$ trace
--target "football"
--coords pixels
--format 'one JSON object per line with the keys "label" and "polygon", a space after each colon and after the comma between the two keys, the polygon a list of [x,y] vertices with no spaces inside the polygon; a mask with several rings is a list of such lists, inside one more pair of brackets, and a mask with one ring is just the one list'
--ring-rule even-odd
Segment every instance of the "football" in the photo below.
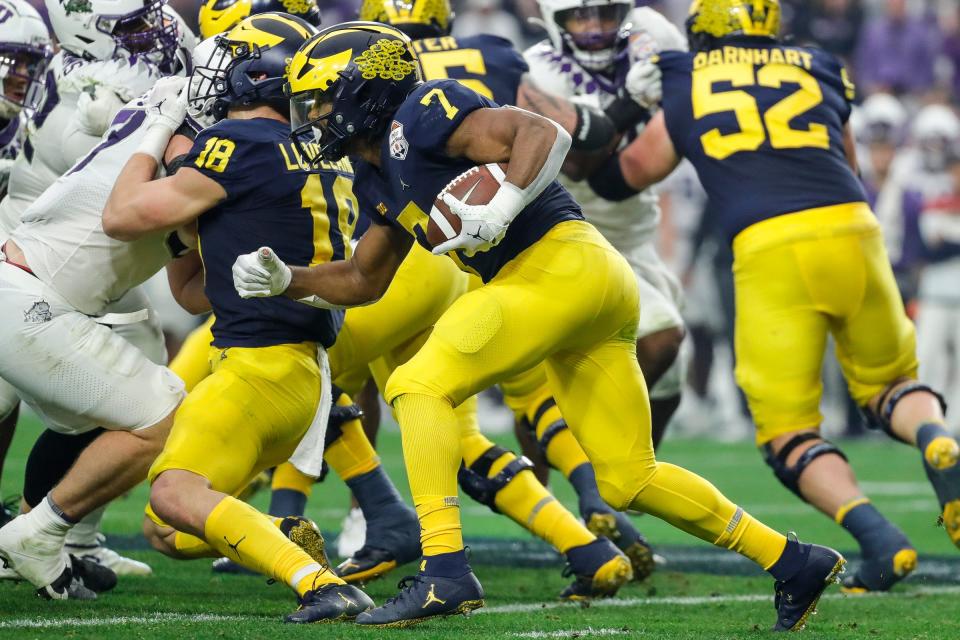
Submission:
{"label": "football", "polygon": [[427,229],[427,240],[432,248],[457,236],[461,231],[462,223],[459,217],[453,213],[442,199],[443,194],[449,193],[468,204],[477,205],[488,203],[498,190],[505,177],[506,164],[491,163],[484,165],[472,167],[455,178],[438,194],[431,209]]}

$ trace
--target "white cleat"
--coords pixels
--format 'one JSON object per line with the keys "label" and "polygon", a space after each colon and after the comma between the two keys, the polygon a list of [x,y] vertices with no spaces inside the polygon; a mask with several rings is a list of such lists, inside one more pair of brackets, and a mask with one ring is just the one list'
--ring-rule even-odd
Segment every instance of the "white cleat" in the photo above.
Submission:
{"label": "white cleat", "polygon": [[28,515],[20,515],[0,529],[0,560],[5,567],[13,570],[32,584],[42,590],[60,579],[68,569],[68,557],[63,548],[64,538],[44,532],[34,525]]}
{"label": "white cleat", "polygon": [[23,579],[16,571],[11,568],[7,568],[3,567],[2,561],[0,561],[0,581],[22,581]]}
{"label": "white cleat", "polygon": [[110,569],[118,576],[146,576],[152,574],[152,568],[146,563],[123,556],[104,545],[105,541],[103,534],[96,534],[97,545],[65,545],[66,551],[74,556],[97,563]]}
{"label": "white cleat", "polygon": [[364,546],[366,538],[366,523],[362,511],[358,508],[352,508],[344,519],[341,526],[341,531],[336,541],[336,550],[339,557],[344,558],[350,558]]}

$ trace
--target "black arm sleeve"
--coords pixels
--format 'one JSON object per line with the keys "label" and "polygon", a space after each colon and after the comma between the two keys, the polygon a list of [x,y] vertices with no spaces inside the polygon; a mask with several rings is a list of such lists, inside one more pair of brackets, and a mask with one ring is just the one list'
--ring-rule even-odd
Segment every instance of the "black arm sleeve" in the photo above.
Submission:
{"label": "black arm sleeve", "polygon": [[603,111],[583,104],[574,104],[577,117],[576,125],[572,135],[572,149],[580,151],[597,151],[603,149],[614,137],[617,131],[612,121]]}
{"label": "black arm sleeve", "polygon": [[620,166],[619,153],[613,153],[607,159],[588,179],[588,184],[597,196],[609,201],[620,202],[640,193],[627,183]]}

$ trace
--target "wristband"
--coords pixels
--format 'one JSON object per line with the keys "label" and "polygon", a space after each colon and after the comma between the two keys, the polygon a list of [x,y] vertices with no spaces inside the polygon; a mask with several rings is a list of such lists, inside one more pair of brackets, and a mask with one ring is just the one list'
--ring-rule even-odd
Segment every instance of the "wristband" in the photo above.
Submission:
{"label": "wristband", "polygon": [[169,127],[159,124],[149,126],[143,138],[134,153],[140,153],[145,154],[151,157],[158,163],[160,163],[173,132]]}

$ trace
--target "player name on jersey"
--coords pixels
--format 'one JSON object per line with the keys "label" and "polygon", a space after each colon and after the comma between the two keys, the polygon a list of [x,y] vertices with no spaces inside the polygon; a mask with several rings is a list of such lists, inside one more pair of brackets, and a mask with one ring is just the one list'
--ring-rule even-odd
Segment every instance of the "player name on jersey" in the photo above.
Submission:
{"label": "player name on jersey", "polygon": [[809,52],[793,48],[779,47],[766,49],[726,46],[721,49],[716,49],[696,54],[693,60],[693,68],[697,70],[710,65],[729,64],[750,64],[754,65],[777,64],[787,64],[811,69],[813,64],[813,55]]}

